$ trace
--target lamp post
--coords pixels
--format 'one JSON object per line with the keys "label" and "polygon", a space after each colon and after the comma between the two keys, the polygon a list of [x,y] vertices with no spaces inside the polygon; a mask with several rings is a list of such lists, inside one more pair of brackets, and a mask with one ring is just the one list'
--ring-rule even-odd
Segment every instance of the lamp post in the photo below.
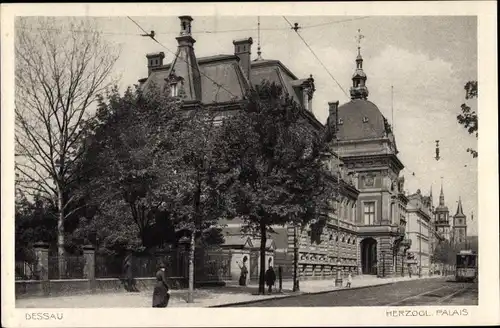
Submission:
{"label": "lamp post", "polygon": [[419,270],[418,274],[419,278],[421,278],[422,260],[422,252],[421,248],[422,236],[421,227],[422,229],[422,221],[420,217],[419,222]]}

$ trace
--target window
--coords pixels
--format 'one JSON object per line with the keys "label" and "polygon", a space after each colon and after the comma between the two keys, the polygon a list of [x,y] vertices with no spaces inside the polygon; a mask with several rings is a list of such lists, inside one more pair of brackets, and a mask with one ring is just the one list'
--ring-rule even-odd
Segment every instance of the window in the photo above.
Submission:
{"label": "window", "polygon": [[375,202],[368,202],[364,203],[364,224],[366,225],[370,225],[374,224],[375,218]]}

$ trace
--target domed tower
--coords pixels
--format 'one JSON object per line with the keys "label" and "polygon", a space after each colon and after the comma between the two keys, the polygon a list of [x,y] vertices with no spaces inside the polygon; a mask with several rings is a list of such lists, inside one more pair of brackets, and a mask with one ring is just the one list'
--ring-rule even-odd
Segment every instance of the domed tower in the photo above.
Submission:
{"label": "domed tower", "polygon": [[439,205],[436,207],[435,212],[436,224],[435,222],[437,232],[441,234],[446,240],[451,241],[450,236],[449,212],[448,208],[445,204],[445,200],[444,195],[443,186],[441,183],[441,189],[439,199]]}
{"label": "domed tower", "polygon": [[329,124],[335,124],[337,138],[331,143],[332,149],[336,150],[344,163],[344,168],[356,177],[356,187],[359,191],[355,224],[358,226],[358,233],[361,240],[360,247],[360,265],[362,274],[375,274],[386,277],[401,274],[402,260],[404,253],[401,241],[405,238],[406,210],[408,199],[405,195],[403,180],[400,176],[400,171],[405,167],[399,159],[394,135],[390,125],[378,107],[372,102],[368,100],[367,75],[363,69],[363,58],[361,54],[360,40],[364,37],[359,33],[355,66],[350,92],[350,101],[336,108],[330,108]]}
{"label": "domed tower", "polygon": [[461,204],[461,199],[459,196],[459,199],[456,213],[453,218],[453,234],[454,244],[464,246],[467,236],[467,229],[466,216],[463,212],[462,203]]}
{"label": "domed tower", "polygon": [[360,47],[358,44],[358,54],[356,58],[356,68],[354,73],[352,77],[352,82],[353,82],[352,86],[350,90],[351,99],[361,99],[366,100],[369,94],[368,89],[366,86],[367,75],[363,70],[363,59],[360,51]]}

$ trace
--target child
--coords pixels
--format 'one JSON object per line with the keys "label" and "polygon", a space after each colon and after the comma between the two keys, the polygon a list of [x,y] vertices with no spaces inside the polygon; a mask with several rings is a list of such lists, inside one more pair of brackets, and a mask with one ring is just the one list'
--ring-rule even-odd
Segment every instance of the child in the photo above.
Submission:
{"label": "child", "polygon": [[346,287],[349,288],[351,287],[352,279],[352,275],[353,274],[349,273],[347,279],[347,283]]}

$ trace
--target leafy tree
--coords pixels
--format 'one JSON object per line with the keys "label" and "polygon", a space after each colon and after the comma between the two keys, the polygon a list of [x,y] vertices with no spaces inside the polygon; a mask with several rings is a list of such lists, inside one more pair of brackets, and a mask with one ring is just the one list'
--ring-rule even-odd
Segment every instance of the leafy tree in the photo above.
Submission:
{"label": "leafy tree", "polygon": [[178,107],[176,102],[153,86],[145,93],[138,88],[133,90],[129,87],[122,97],[116,88],[110,91],[105,98],[100,99],[96,119],[90,123],[92,129],[83,145],[85,154],[78,168],[81,195],[85,197],[87,206],[95,208],[95,215],[86,218],[85,227],[86,232],[80,231],[80,234],[94,235],[111,248],[124,247],[138,250],[151,246],[150,238],[153,234],[153,227],[165,226],[165,219],[169,218],[169,212],[165,205],[168,201],[170,182],[172,171],[168,166],[168,161],[161,157],[165,154],[160,150],[170,147],[173,139],[169,137],[175,113]]}
{"label": "leafy tree", "polygon": [[327,174],[323,165],[324,152],[327,147],[320,132],[316,132],[307,122],[302,108],[277,85],[265,82],[250,91],[244,108],[229,119],[225,120],[222,126],[226,162],[237,176],[236,182],[232,185],[229,206],[234,216],[241,217],[245,223],[244,231],[260,236],[260,266],[259,293],[264,294],[265,252],[268,233],[273,231],[272,226],[290,223],[295,225],[299,223],[303,225],[313,219],[318,218],[326,205],[326,196],[331,190],[331,180],[324,178]]}
{"label": "leafy tree", "polygon": [[[476,139],[478,136],[478,116],[476,111],[472,110],[470,106],[465,103],[464,102],[461,106],[462,113],[457,116],[458,123],[463,126],[467,130],[469,134],[475,134]],[[477,99],[478,95],[478,81],[469,81],[465,84],[464,88],[466,92],[465,99],[468,100],[473,99]],[[468,147],[467,152],[471,153],[474,158],[478,157],[478,151]]]}
{"label": "leafy tree", "polygon": [[[60,20],[52,18],[20,18],[16,23],[16,37],[15,48],[16,58],[15,75],[16,161],[15,166],[19,184],[25,192],[43,198],[52,203],[57,210],[58,253],[60,257],[64,257],[65,237],[65,221],[77,208],[70,209],[76,198],[68,192],[69,186],[74,182],[73,167],[82,154],[77,148],[85,130],[85,122],[97,95],[110,85],[110,73],[118,56],[88,21]],[[64,261],[60,261],[60,272],[64,272]],[[84,29],[89,33],[79,33]]]}
{"label": "leafy tree", "polygon": [[454,246],[450,241],[445,240],[438,243],[435,247],[432,257],[431,262],[436,263],[440,263],[444,265],[454,265],[456,260],[456,255],[457,251]]}
{"label": "leafy tree", "polygon": [[232,172],[222,159],[226,151],[222,146],[220,131],[216,121],[217,113],[210,110],[197,108],[186,112],[180,112],[179,128],[173,133],[172,137],[175,142],[175,147],[165,148],[163,157],[168,162],[168,166],[173,169],[173,176],[169,179],[170,201],[171,207],[176,214],[175,223],[177,229],[186,231],[190,238],[189,265],[189,283],[188,302],[192,302],[194,289],[195,256],[196,240],[197,236],[204,236],[204,242],[220,240],[220,231],[215,228],[219,219],[227,214],[225,202],[225,196],[234,180]]}

